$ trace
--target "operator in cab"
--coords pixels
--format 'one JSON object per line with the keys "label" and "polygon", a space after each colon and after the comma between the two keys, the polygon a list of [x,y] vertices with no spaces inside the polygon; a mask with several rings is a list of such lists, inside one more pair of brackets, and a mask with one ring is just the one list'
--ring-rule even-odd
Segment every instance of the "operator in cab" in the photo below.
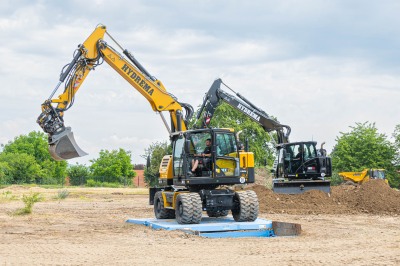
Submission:
{"label": "operator in cab", "polygon": [[[210,164],[211,150],[212,142],[210,138],[209,137],[206,141],[206,146],[203,152],[203,153],[193,155],[196,157],[202,157],[202,163],[204,167],[209,168]],[[198,170],[199,163],[199,159],[196,159],[192,161],[192,168],[190,174],[196,173],[197,168]]]}

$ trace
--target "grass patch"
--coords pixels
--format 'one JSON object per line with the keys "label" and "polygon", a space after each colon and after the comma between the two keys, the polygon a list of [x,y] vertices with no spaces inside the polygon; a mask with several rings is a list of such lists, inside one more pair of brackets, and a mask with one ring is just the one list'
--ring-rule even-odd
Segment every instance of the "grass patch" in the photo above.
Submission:
{"label": "grass patch", "polygon": [[67,198],[69,195],[69,191],[66,189],[62,189],[64,190],[59,190],[56,196],[55,197],[56,199],[61,200]]}
{"label": "grass patch", "polygon": [[122,186],[121,184],[117,183],[104,182],[96,181],[92,179],[88,179],[85,186],[88,187],[101,187],[114,188],[118,188]]}
{"label": "grass patch", "polygon": [[80,197],[79,195],[79,200],[86,201],[92,201],[92,199],[88,197],[84,196],[86,195],[81,195]]}
{"label": "grass patch", "polygon": [[3,201],[9,201],[16,200],[19,198],[15,195],[13,195],[11,191],[5,191],[0,194],[0,202]]}
{"label": "grass patch", "polygon": [[147,188],[133,188],[132,190],[134,191],[126,193],[124,194],[131,195],[148,195],[149,193],[149,189]]}
{"label": "grass patch", "polygon": [[41,194],[37,192],[36,193],[32,193],[29,195],[23,195],[22,201],[23,201],[25,205],[23,208],[19,209],[14,212],[15,215],[22,215],[31,214],[32,212],[33,207],[36,202],[39,202],[43,200],[43,198]]}

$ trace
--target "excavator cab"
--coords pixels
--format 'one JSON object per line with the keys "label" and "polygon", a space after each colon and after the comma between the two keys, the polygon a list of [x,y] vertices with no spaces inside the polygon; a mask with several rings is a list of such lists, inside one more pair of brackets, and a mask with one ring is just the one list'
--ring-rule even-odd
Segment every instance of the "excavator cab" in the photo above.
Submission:
{"label": "excavator cab", "polygon": [[317,150],[315,141],[308,141],[306,142],[295,142],[278,145],[278,156],[274,166],[274,171],[275,177],[273,180],[273,189],[275,193],[290,194],[296,194],[303,193],[304,191],[317,189],[330,194],[330,181],[325,180],[325,177],[331,176],[331,162],[330,158],[325,156],[322,152]]}
{"label": "excavator cab", "polygon": [[220,185],[229,185],[249,183],[254,183],[254,155],[250,152],[239,151],[238,145],[234,131],[230,129],[209,129],[190,130],[183,132],[172,133],[173,155],[165,159],[165,165],[171,164],[171,167],[160,168],[160,175],[159,184],[164,186],[169,185],[190,187],[193,191],[204,187],[216,187]]}

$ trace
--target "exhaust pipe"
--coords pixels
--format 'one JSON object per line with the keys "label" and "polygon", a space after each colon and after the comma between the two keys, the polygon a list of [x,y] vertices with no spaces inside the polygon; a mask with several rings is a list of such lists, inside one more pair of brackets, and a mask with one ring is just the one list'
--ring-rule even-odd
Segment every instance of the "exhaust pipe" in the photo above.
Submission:
{"label": "exhaust pipe", "polygon": [[50,154],[54,160],[59,161],[66,160],[87,155],[88,154],[81,149],[77,145],[70,127],[67,127],[62,131],[49,137],[49,150]]}

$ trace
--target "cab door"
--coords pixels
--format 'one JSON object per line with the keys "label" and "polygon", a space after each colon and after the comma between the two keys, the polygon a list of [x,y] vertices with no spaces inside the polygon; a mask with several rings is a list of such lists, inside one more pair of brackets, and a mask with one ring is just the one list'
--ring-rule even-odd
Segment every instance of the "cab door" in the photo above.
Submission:
{"label": "cab door", "polygon": [[177,138],[174,140],[173,157],[173,173],[174,177],[176,177],[183,176],[185,172],[186,162],[185,163],[184,148],[185,138],[183,137],[179,137],[181,138]]}
{"label": "cab door", "polygon": [[215,167],[214,171],[216,176],[220,176],[239,177],[239,155],[237,146],[236,139],[233,133],[218,133],[218,131],[215,135],[216,142],[215,149]]}

